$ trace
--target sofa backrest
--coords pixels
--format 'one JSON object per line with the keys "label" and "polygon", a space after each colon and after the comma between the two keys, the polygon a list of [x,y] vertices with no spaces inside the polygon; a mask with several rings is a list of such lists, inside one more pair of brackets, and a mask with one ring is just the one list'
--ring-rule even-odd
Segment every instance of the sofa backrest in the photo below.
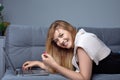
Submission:
{"label": "sofa backrest", "polygon": [[[41,60],[41,55],[45,50],[46,35],[47,36],[48,27],[33,26],[17,25],[11,25],[7,28],[6,33],[5,46],[7,54],[8,54],[12,61],[12,63],[13,63],[15,67],[21,67],[24,62],[30,60]],[[113,52],[119,52],[120,50],[120,28],[97,28],[87,27],[83,27],[83,29],[84,29],[89,32],[91,32],[97,35],[106,45],[110,47]],[[78,29],[82,28],[82,27],[75,27]]]}
{"label": "sofa backrest", "polygon": [[42,27],[36,26],[38,27],[33,26],[17,25],[11,25],[7,28],[6,32],[6,36],[5,45],[6,51],[10,58],[11,58],[12,62],[13,63],[15,67],[19,67],[23,65],[22,64],[26,61],[31,60],[41,60],[41,55],[45,50],[45,43],[46,39],[47,31],[48,28]]}
{"label": "sofa backrest", "polygon": [[120,54],[120,28],[100,28],[86,27],[79,27],[78,29],[82,28],[89,32],[91,32],[95,34],[108,46],[112,51],[116,53],[117,52],[119,52]]}

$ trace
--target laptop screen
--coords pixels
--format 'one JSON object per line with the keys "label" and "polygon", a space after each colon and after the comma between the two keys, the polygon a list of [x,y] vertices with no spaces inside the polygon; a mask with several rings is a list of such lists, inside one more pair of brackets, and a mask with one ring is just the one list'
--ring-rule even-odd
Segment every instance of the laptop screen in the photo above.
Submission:
{"label": "laptop screen", "polygon": [[3,46],[3,51],[5,52],[3,52],[7,61],[8,61],[8,63],[11,67],[15,74],[17,74],[17,72],[13,64],[12,63],[10,58],[6,51],[6,50]]}

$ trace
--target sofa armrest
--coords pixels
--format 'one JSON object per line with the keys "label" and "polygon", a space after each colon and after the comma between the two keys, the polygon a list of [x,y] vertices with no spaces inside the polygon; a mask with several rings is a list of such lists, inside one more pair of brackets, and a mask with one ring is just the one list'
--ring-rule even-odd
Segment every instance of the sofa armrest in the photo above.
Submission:
{"label": "sofa armrest", "polygon": [[1,79],[3,76],[5,72],[5,57],[3,53],[4,51],[3,52],[4,42],[4,38],[0,38],[0,80],[1,80]]}

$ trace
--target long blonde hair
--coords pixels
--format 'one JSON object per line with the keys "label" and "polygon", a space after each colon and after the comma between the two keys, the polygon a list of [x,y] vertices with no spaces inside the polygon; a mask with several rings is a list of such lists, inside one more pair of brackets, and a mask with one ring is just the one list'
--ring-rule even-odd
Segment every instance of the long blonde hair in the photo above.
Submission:
{"label": "long blonde hair", "polygon": [[[46,43],[46,52],[52,56],[58,64],[71,70],[73,70],[72,62],[73,52],[73,48],[69,49],[65,49],[58,47],[54,41],[53,42],[54,33],[57,28],[61,28],[70,32],[73,40],[73,44],[74,43],[74,39],[77,31],[76,30],[72,25],[65,21],[61,20],[56,20],[58,21],[53,22],[50,27],[48,31]],[[49,67],[49,71],[52,73],[56,73],[56,69],[55,71],[54,69]]]}

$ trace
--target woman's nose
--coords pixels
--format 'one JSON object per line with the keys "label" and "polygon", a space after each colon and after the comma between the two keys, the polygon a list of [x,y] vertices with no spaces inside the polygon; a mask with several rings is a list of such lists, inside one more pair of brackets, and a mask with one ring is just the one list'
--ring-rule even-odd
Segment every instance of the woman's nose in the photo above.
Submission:
{"label": "woman's nose", "polygon": [[59,38],[59,43],[62,44],[63,43],[63,39],[61,38]]}

